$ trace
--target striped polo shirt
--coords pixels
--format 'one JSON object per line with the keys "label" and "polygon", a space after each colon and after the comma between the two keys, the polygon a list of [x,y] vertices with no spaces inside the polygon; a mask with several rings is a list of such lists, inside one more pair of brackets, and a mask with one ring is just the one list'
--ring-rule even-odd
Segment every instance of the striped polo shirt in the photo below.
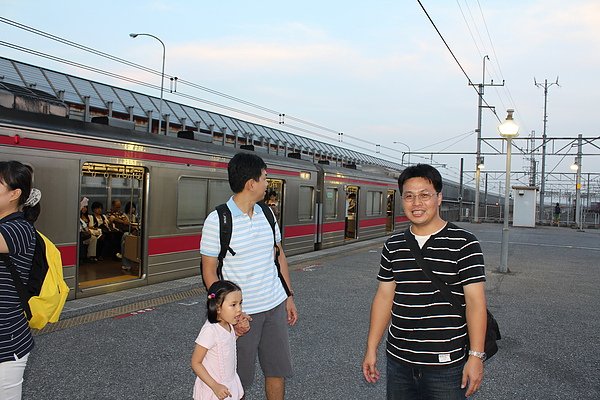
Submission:
{"label": "striped polo shirt", "polygon": [[[235,282],[241,287],[243,296],[243,310],[250,315],[270,310],[286,300],[287,296],[280,281],[274,261],[273,232],[269,223],[259,205],[255,205],[252,218],[240,210],[231,197],[227,203],[232,215],[232,235],[230,247],[236,254],[232,255],[228,252],[223,261],[222,278]],[[201,255],[213,257],[218,257],[220,250],[220,226],[216,210],[208,214],[203,227],[200,248]],[[280,244],[281,238],[279,229],[276,224],[276,242]]]}
{"label": "striped polo shirt", "polygon": [[[33,339],[18,296],[11,274],[2,258],[0,258],[0,362],[15,361],[15,354],[19,359],[29,353],[34,346]],[[11,261],[19,273],[23,283],[27,283],[34,253],[35,243],[35,230],[32,224],[26,221],[20,211],[0,219],[0,232],[7,244]]]}
{"label": "striped polo shirt", "polygon": [[[406,242],[404,231],[390,237],[383,246],[380,269],[377,279],[381,281],[394,281],[396,285],[391,318],[386,345],[388,355],[401,362],[418,367],[439,367],[453,364],[465,358],[465,349],[467,342],[467,327],[465,318],[442,294],[418,266]],[[430,237],[421,249],[424,258],[430,262],[432,271],[447,284],[463,305],[463,315],[465,304],[463,286],[473,283],[485,281],[484,262],[480,244],[473,234],[451,223],[447,223],[443,229]]]}

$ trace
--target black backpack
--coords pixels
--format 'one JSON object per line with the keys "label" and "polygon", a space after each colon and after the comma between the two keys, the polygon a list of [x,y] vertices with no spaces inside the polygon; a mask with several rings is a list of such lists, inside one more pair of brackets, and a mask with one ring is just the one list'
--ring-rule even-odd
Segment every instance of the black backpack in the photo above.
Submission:
{"label": "black backpack", "polygon": [[[223,260],[226,256],[228,251],[234,257],[236,253],[230,246],[232,234],[232,214],[227,204],[221,204],[216,207],[216,210],[219,218],[220,230],[220,252],[218,256],[217,277],[221,280],[223,279],[222,272],[223,264]],[[269,206],[262,202],[258,203],[262,210],[273,231],[273,240],[275,251],[275,259],[274,261],[277,268],[278,275],[284,289],[288,297],[291,296],[291,292],[281,273],[279,261],[280,250],[276,243],[275,236],[276,223],[274,215]]]}

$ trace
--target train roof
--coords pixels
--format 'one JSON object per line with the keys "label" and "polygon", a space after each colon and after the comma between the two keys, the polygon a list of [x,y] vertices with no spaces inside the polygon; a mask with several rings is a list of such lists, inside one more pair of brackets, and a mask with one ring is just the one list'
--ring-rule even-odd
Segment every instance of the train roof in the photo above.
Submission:
{"label": "train roof", "polygon": [[[135,130],[145,129],[150,132],[154,115],[158,115],[160,99],[156,97],[24,63],[6,58],[0,56],[0,91],[27,98],[42,100],[50,104],[55,110],[64,104],[68,118],[90,121],[93,112],[98,116],[102,115],[124,120],[135,120]],[[343,164],[373,165],[398,170],[404,169],[401,165],[393,162],[345,148],[241,119],[163,99],[165,121],[170,126],[200,132],[221,135],[225,144],[231,136],[236,144],[239,140],[262,148],[282,147],[284,153],[297,152],[313,159],[334,160]],[[145,121],[146,128],[140,125],[140,121]],[[176,143],[169,141],[170,145],[178,147]],[[183,146],[188,147],[190,143],[184,141]]]}
{"label": "train roof", "polygon": [[[0,124],[5,123],[17,128],[22,126],[28,129],[36,129],[55,132],[66,135],[100,139],[106,141],[118,143],[129,143],[138,144],[159,149],[167,149],[175,151],[181,151],[230,158],[237,153],[245,149],[237,148],[210,143],[168,136],[152,134],[114,127],[99,123],[88,123],[81,121],[72,120],[58,116],[27,112],[0,107]],[[311,161],[281,156],[265,153],[256,153],[269,165],[285,166],[292,168],[301,168],[312,171],[316,171],[316,166]]]}

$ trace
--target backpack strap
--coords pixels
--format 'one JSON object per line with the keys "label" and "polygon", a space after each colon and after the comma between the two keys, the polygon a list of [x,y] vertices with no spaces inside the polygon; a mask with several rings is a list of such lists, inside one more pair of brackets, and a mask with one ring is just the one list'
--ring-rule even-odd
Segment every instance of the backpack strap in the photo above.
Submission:
{"label": "backpack strap", "polygon": [[22,308],[25,313],[28,320],[32,319],[32,314],[28,301],[30,297],[28,294],[28,290],[26,286],[23,282],[19,274],[11,260],[9,254],[0,254],[0,257],[4,262],[12,277]]}
{"label": "backpack strap", "polygon": [[262,202],[257,203],[261,208],[264,214],[272,229],[273,235],[273,240],[275,251],[275,257],[274,261],[277,268],[278,276],[286,293],[289,298],[292,294],[281,272],[280,263],[279,264],[280,249],[276,241],[276,234],[275,230],[276,228],[276,224],[275,217],[272,210],[268,205],[261,201]]}
{"label": "backpack strap", "polygon": [[433,272],[428,262],[424,258],[415,238],[408,227],[404,233],[405,239],[418,266],[431,281],[436,288],[441,292],[442,296],[464,315],[464,310],[461,304],[451,292],[450,288],[437,276]]}
{"label": "backpack strap", "polygon": [[220,228],[220,252],[218,256],[217,276],[221,281],[223,278],[222,274],[223,260],[229,251],[233,257],[236,253],[229,246],[231,241],[232,233],[232,215],[230,210],[226,203],[217,206],[216,209],[218,215]]}

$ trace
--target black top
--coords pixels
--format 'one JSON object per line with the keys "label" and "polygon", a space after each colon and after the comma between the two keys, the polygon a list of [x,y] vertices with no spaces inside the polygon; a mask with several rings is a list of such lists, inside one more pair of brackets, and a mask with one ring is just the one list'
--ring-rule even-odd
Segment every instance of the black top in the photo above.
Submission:
{"label": "black top", "polygon": [[[459,310],[447,301],[416,263],[405,239],[403,231],[390,237],[384,245],[378,277],[379,281],[395,281],[396,285],[391,322],[388,332],[387,345],[388,355],[401,362],[418,367],[438,367],[453,364],[465,358],[465,349],[467,342],[467,331],[466,320]],[[422,248],[423,257],[430,262],[433,273],[446,283],[464,306],[464,295],[463,286],[473,283],[485,281],[484,262],[480,245],[474,235],[451,223],[447,223],[446,227],[429,238]]]}
{"label": "black top", "polygon": [[[0,257],[0,362],[15,361],[15,354],[19,359],[29,353],[34,346],[33,339],[16,291],[12,277],[4,262]],[[35,245],[35,229],[31,223],[27,222],[20,211],[7,216],[0,220],[0,233],[8,245],[9,253],[12,263],[16,268],[24,284],[27,283],[32,263]]]}

